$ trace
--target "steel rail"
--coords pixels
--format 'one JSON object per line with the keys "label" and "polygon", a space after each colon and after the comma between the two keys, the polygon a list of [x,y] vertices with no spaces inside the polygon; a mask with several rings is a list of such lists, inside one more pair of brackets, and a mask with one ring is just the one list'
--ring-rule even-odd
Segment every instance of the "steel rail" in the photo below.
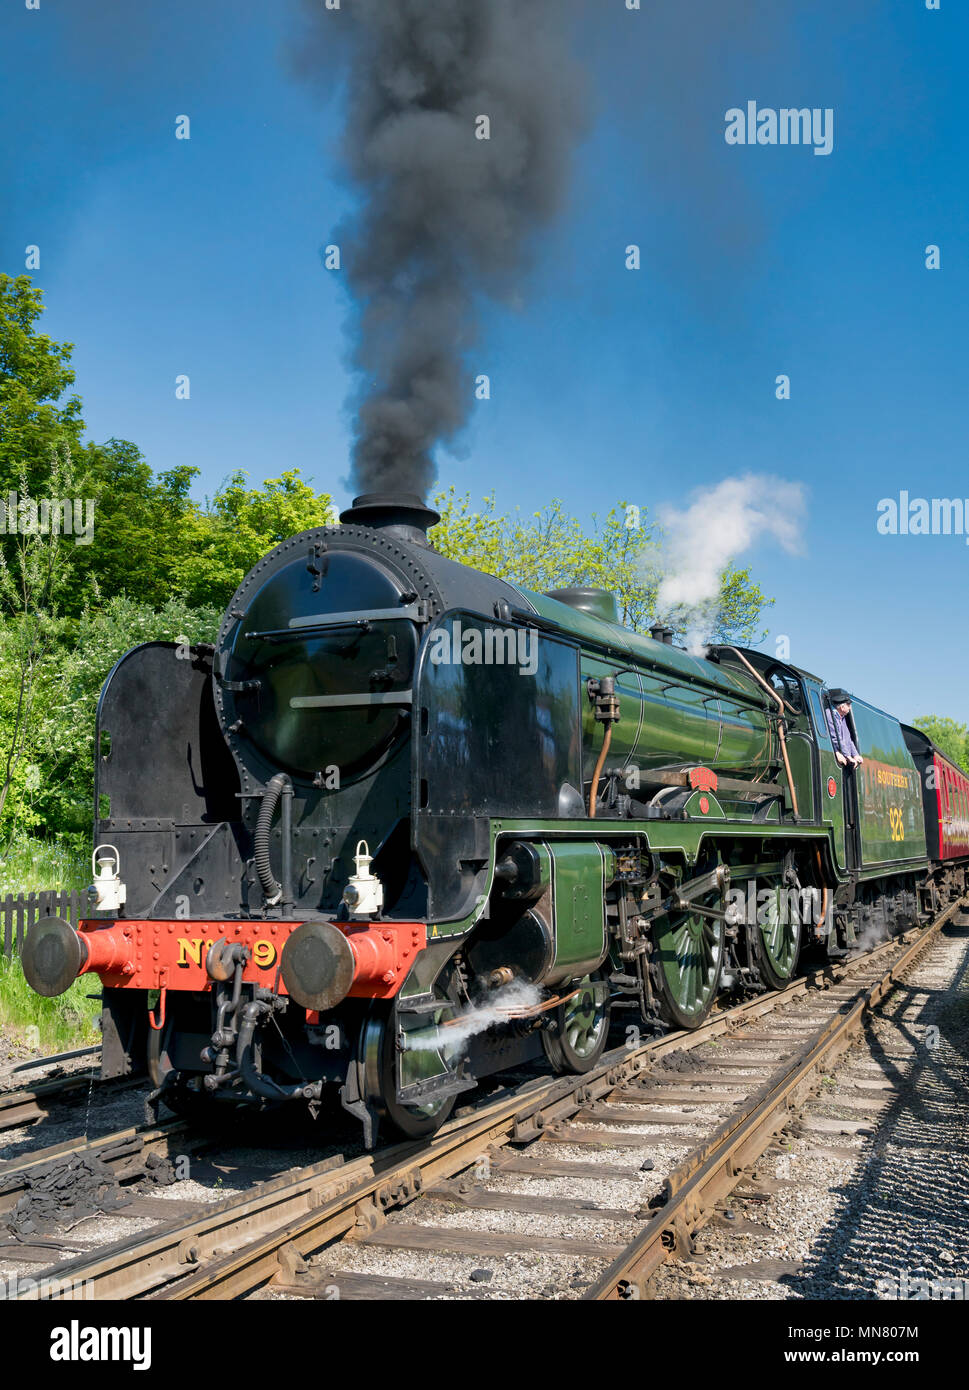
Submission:
{"label": "steel rail", "polygon": [[[347,1232],[366,1217],[361,1204],[368,1203],[375,1223],[380,1211],[418,1194],[428,1177],[450,1173],[468,1150],[470,1163],[490,1141],[508,1137],[530,1093],[571,1092],[573,1078],[551,1082],[538,1077],[485,1110],[452,1123],[429,1143],[409,1142],[343,1164],[340,1155],[261,1184],[253,1192],[209,1205],[189,1220],[155,1233],[151,1231],[46,1269],[42,1278],[52,1286],[52,1297],[70,1296],[70,1288],[84,1288],[84,1298],[191,1297],[234,1298],[237,1288],[262,1283],[279,1273],[279,1252],[285,1245],[303,1246],[314,1249]],[[22,1296],[40,1298],[38,1290]]]}
{"label": "steel rail", "polygon": [[[505,1098],[450,1124],[426,1144],[397,1145],[356,1189],[328,1199],[321,1190],[319,1207],[282,1229],[271,1229],[260,1239],[225,1254],[180,1281],[169,1284],[148,1297],[161,1300],[230,1299],[241,1297],[281,1275],[298,1271],[306,1256],[356,1230],[374,1230],[383,1222],[383,1211],[413,1199],[424,1189],[463,1170],[490,1148],[537,1139],[547,1130],[646,1070],[652,1061],[672,1051],[688,1051],[715,1040],[805,991],[823,972],[818,972],[786,990],[770,992],[713,1018],[696,1030],[683,1030],[632,1049],[616,1049],[586,1075],[532,1079]],[[870,954],[851,964],[869,963]]]}
{"label": "steel rail", "polygon": [[47,1057],[21,1062],[11,1067],[3,1073],[3,1078],[22,1072],[41,1069],[48,1066],[57,1066],[67,1061],[101,1053],[101,1043],[91,1045]]}
{"label": "steel rail", "polygon": [[32,1086],[0,1093],[0,1130],[15,1128],[42,1119],[47,1115],[52,1104],[88,1087],[92,1080],[90,1074],[80,1072],[39,1082]]}
{"label": "steel rail", "polygon": [[[640,1071],[650,1057],[665,1054],[678,1038],[681,1048],[691,1049],[729,1030],[726,1014],[697,1030],[668,1036],[630,1052],[623,1048],[612,1053],[593,1071],[581,1077],[531,1079],[505,1097],[450,1123],[428,1144],[408,1142],[342,1165],[333,1158],[272,1180],[250,1193],[212,1204],[191,1219],[157,1232],[150,1231],[45,1269],[43,1280],[54,1288],[85,1288],[85,1298],[143,1298],[232,1297],[279,1274],[279,1251],[285,1246],[311,1251],[348,1232],[360,1222],[375,1224],[382,1210],[419,1193],[428,1178],[448,1177],[492,1144],[538,1137],[547,1123],[574,1113],[580,1104],[605,1094]],[[739,1007],[764,1011],[766,997]],[[23,1297],[41,1297],[39,1290]]]}
{"label": "steel rail", "polygon": [[89,1071],[78,1071],[42,1080],[29,1087],[0,1092],[0,1131],[21,1127],[47,1118],[55,1104],[72,1099],[76,1095],[93,1086],[100,1093],[114,1093],[134,1087],[147,1085],[145,1076],[129,1076],[103,1079]]}

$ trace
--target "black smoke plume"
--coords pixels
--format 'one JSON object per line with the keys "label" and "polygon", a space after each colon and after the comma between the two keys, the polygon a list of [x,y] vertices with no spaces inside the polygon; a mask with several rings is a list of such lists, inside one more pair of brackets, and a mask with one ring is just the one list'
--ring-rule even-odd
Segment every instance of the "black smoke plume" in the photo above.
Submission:
{"label": "black smoke plume", "polygon": [[[535,235],[558,210],[566,187],[571,155],[584,126],[584,85],[570,51],[570,6],[567,0],[344,0],[342,12],[316,10],[320,42],[327,26],[349,25],[348,113],[344,152],[349,176],[361,195],[359,210],[336,232],[354,308],[352,361],[363,382],[356,403],[353,480],[360,491],[409,491],[424,496],[434,480],[433,449],[453,440],[467,422],[473,403],[473,375],[467,355],[477,340],[481,298],[516,294]],[[478,118],[490,121],[490,139],[477,139]]]}

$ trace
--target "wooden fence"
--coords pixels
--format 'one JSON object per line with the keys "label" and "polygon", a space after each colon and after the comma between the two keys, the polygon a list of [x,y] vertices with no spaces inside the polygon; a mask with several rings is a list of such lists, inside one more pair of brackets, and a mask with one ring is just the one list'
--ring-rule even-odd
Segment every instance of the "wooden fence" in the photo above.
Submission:
{"label": "wooden fence", "polygon": [[57,916],[65,918],[75,925],[83,915],[88,915],[90,908],[86,892],[76,890],[72,892],[47,891],[36,893],[8,895],[0,900],[0,946],[4,955],[10,956],[14,950],[21,951],[26,931],[38,920],[46,916]]}

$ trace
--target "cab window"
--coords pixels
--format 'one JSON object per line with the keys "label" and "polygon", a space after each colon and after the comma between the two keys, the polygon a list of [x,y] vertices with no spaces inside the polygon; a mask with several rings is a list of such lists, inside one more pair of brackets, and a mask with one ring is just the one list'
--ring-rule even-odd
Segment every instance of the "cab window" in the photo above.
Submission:
{"label": "cab window", "polygon": [[819,693],[815,690],[811,690],[811,705],[815,730],[818,742],[828,748],[832,746],[825,717],[822,708]]}
{"label": "cab window", "polygon": [[799,680],[794,675],[779,668],[774,668],[768,675],[769,682],[778,695],[783,699],[794,713],[802,713],[804,709],[804,703]]}

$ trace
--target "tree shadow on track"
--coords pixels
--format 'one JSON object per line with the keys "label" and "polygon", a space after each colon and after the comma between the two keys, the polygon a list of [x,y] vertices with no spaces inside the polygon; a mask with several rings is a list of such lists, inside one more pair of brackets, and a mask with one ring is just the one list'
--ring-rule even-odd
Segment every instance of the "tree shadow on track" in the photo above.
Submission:
{"label": "tree shadow on track", "polygon": [[[901,1060],[893,1056],[897,1045],[886,1045],[870,1017],[865,1028],[865,1042],[883,1077],[898,1088],[887,1109],[876,1118],[877,1134],[867,1141],[860,1173],[839,1191],[842,1199],[838,1213],[817,1239],[801,1273],[783,1279],[793,1296],[808,1300],[945,1297],[945,1286],[937,1284],[929,1293],[917,1280],[969,1280],[969,930],[969,915],[965,915],[942,930],[943,938],[965,940],[954,980],[940,989],[899,984],[879,1014],[897,1024],[900,1047],[912,1047],[915,1056]],[[939,1028],[938,1045],[932,1047],[928,1027]]]}

